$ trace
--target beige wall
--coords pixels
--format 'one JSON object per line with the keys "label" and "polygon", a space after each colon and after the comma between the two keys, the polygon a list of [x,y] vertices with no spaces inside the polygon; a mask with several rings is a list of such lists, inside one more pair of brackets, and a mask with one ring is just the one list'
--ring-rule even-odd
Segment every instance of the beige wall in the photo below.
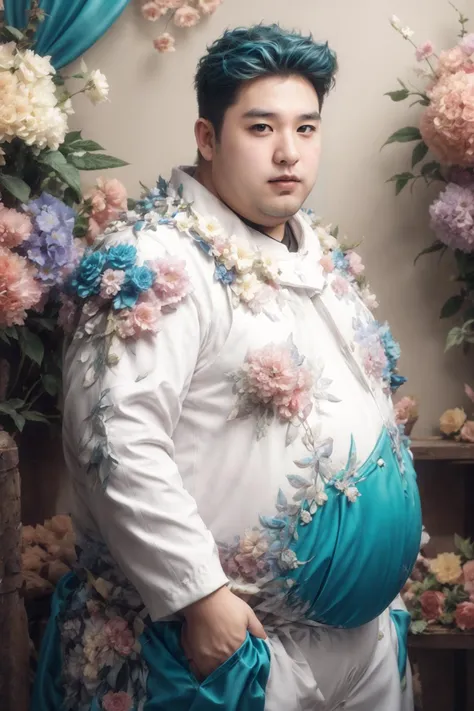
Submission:
{"label": "beige wall", "polygon": [[[100,142],[109,152],[130,161],[130,166],[114,172],[136,196],[139,180],[151,184],[159,172],[166,176],[174,164],[192,161],[194,154],[193,123],[196,113],[192,82],[196,63],[207,45],[226,28],[266,21],[311,32],[318,39],[327,40],[339,54],[340,70],[337,86],[324,111],[324,152],[319,181],[308,203],[354,240],[366,237],[361,249],[366,262],[367,272],[381,303],[379,316],[389,320],[403,347],[401,370],[411,381],[403,392],[412,392],[421,398],[421,416],[416,434],[430,434],[441,411],[462,401],[462,383],[466,377],[474,381],[472,363],[458,352],[444,355],[444,339],[448,324],[438,320],[439,309],[450,291],[448,261],[439,270],[437,256],[428,256],[413,266],[415,254],[432,241],[427,218],[428,192],[421,184],[412,197],[409,191],[395,199],[393,187],[383,182],[395,172],[409,169],[410,146],[387,147],[381,152],[380,147],[391,131],[416,121],[417,109],[391,102],[383,93],[396,88],[396,77],[416,80],[412,71],[414,60],[412,48],[390,27],[388,19],[394,13],[415,31],[418,42],[430,38],[439,49],[452,43],[458,31],[455,13],[445,0],[275,0],[226,0],[214,17],[180,36],[176,54],[157,55],[150,43],[158,27],[141,19],[138,0],[134,0],[111,30],[84,56],[89,67],[102,69],[111,84],[111,102],[93,109],[82,96],[77,101],[73,126],[84,128],[84,134]],[[470,0],[458,0],[458,7],[467,13],[471,4],[474,25],[474,3]]]}

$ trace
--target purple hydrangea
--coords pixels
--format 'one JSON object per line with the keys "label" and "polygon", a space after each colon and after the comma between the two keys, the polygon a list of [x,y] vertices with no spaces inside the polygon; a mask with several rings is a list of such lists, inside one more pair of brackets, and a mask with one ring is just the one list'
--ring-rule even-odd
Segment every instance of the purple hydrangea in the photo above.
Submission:
{"label": "purple hydrangea", "polygon": [[73,232],[76,215],[75,211],[60,200],[44,192],[39,198],[29,203],[23,207],[30,214],[33,225],[33,231],[29,239],[24,244],[28,257],[37,267],[39,280],[43,282],[45,286],[50,287],[61,284],[64,280],[65,274],[74,259],[73,238]]}
{"label": "purple hydrangea", "polygon": [[474,183],[467,185],[458,185],[450,182],[445,189],[430,207],[431,225],[439,240],[452,249],[456,249],[466,252],[472,252],[474,248]]}

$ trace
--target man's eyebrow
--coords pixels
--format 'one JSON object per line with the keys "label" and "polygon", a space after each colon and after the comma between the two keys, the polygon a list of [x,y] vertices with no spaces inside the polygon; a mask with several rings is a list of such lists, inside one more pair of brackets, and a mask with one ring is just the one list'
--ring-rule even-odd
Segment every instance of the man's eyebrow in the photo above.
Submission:
{"label": "man's eyebrow", "polygon": [[[242,118],[257,118],[276,119],[278,118],[278,114],[264,109],[256,108],[255,109],[251,109],[244,114]],[[298,120],[305,121],[321,121],[321,114],[317,111],[313,112],[305,113],[298,116]]]}

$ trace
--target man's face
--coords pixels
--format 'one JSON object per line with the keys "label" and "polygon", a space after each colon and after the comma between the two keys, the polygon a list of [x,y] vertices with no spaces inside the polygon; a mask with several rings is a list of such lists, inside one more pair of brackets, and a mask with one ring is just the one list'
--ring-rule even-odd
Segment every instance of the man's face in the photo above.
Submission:
{"label": "man's face", "polygon": [[213,147],[211,163],[212,180],[214,188],[220,198],[239,214],[257,224],[270,228],[280,225],[298,211],[315,184],[320,157],[321,141],[319,103],[315,90],[307,80],[299,76],[270,76],[244,83],[240,91],[236,103],[226,111],[219,141]]}

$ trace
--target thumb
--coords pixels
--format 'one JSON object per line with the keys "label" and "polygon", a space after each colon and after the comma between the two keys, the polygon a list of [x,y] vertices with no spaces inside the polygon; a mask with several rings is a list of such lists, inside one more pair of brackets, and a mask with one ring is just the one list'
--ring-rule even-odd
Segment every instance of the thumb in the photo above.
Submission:
{"label": "thumb", "polygon": [[253,611],[250,611],[248,619],[248,631],[254,636],[263,639],[267,639],[267,636],[263,627]]}

